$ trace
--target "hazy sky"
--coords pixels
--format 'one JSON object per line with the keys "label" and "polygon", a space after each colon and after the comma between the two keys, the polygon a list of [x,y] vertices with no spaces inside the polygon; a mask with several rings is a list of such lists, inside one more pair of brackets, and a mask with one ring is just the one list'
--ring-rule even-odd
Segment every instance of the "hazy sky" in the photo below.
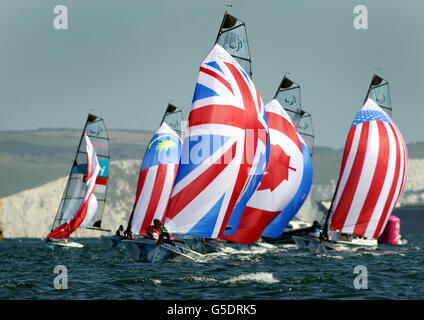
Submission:
{"label": "hazy sky", "polygon": [[[312,113],[317,145],[342,147],[355,114],[360,108],[373,74],[380,68],[379,74],[390,82],[394,120],[407,142],[424,141],[423,118],[424,82],[421,76],[424,70],[422,59],[424,51],[424,1],[416,0],[322,0],[228,1],[172,0],[122,0],[118,1],[88,0],[0,0],[0,130],[37,129],[41,127],[61,127],[82,128],[89,110],[103,117],[108,128],[156,130],[166,106],[170,100],[188,114],[200,63],[212,48],[225,10],[224,4],[232,3],[230,13],[246,22],[252,61],[253,80],[266,104],[271,99],[285,72],[290,72],[290,77],[301,85],[303,108]],[[56,5],[65,5],[68,10],[69,30],[56,30],[53,26],[54,15],[53,10]],[[354,30],[354,7],[361,4],[368,7],[368,30]]]}

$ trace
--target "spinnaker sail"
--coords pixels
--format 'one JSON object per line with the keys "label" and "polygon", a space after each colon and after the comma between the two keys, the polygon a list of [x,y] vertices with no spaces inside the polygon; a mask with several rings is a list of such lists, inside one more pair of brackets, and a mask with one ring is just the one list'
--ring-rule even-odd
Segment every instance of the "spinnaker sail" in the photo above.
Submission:
{"label": "spinnaker sail", "polygon": [[276,238],[280,237],[283,233],[288,224],[294,217],[301,208],[309,193],[312,185],[313,179],[313,169],[312,158],[308,148],[307,147],[305,142],[301,136],[299,136],[301,146],[302,150],[303,160],[303,174],[301,183],[298,188],[295,194],[289,203],[279,215],[267,226],[262,235],[264,237],[272,238]]}
{"label": "spinnaker sail", "polygon": [[239,64],[243,69],[243,70],[249,74],[250,78],[252,78],[251,58],[248,44],[246,26],[244,22],[226,12],[225,12],[217,37],[215,44],[221,45]]}
{"label": "spinnaker sail", "polygon": [[308,113],[302,110],[300,95],[300,85],[292,81],[285,75],[282,80],[280,85],[275,95],[275,99],[279,101],[290,116],[297,131],[299,137],[303,158],[303,171],[302,180],[290,202],[285,207],[281,212],[265,229],[261,236],[271,238],[277,238],[281,236],[288,224],[300,210],[310,191],[313,180],[313,171],[312,156],[314,137],[314,133],[312,123],[312,116]]}
{"label": "spinnaker sail", "polygon": [[288,204],[294,196],[302,181],[304,167],[302,149],[299,136],[290,118],[284,109],[278,101],[274,99],[269,103],[265,107],[269,128],[269,138],[271,146],[269,159],[265,174],[262,179],[257,189],[248,202],[243,212],[242,218],[236,231],[232,235],[224,236],[221,238],[229,241],[244,244],[253,244],[258,240],[264,230],[281,212]]}
{"label": "spinnaker sail", "polygon": [[47,239],[68,239],[72,233],[80,227],[85,228],[90,224],[98,208],[98,203],[95,195],[94,194],[94,190],[96,186],[96,181],[100,168],[98,160],[92,144],[87,135],[84,135],[84,140],[86,148],[86,166],[85,164],[86,172],[86,186],[83,197],[78,209],[74,213],[72,217],[54,229],[47,235]]}
{"label": "spinnaker sail", "polygon": [[135,234],[142,236],[145,234],[147,227],[151,225],[154,219],[163,220],[167,205],[169,200],[176,175],[180,158],[181,150],[181,140],[176,132],[167,125],[164,121],[151,140],[144,155],[140,171],[135,201],[129,223],[131,231]]}
{"label": "spinnaker sail", "polygon": [[87,136],[93,146],[99,165],[99,172],[95,182],[94,195],[97,200],[97,211],[86,228],[103,231],[101,226],[107,193],[107,186],[109,174],[110,151],[109,148],[109,139],[103,119],[93,114],[89,114],[86,121],[67,183],[60,205],[52,226],[51,231],[57,229],[58,227],[72,218],[79,208],[83,200],[87,184],[87,155],[86,144],[84,136]]}
{"label": "spinnaker sail", "polygon": [[331,206],[328,224],[332,231],[377,239],[382,232],[395,205],[405,186],[407,174],[407,149],[400,132],[388,114],[369,97],[363,106],[357,114],[351,126],[346,143],[338,182],[334,198]]}
{"label": "spinnaker sail", "polygon": [[392,109],[390,92],[389,85],[388,81],[375,74],[374,74],[366,96],[364,101],[364,105],[369,97],[371,99],[375,102],[391,117],[392,115]]}
{"label": "spinnaker sail", "polygon": [[[264,173],[269,154],[268,128],[262,100],[252,81],[237,61],[223,48],[217,43],[201,64],[190,112],[188,126],[182,149],[181,158],[165,221],[167,227],[170,232],[180,233],[203,237],[216,238],[223,234],[237,204],[247,202],[258,185]],[[236,224],[240,218],[235,214],[233,219]]]}

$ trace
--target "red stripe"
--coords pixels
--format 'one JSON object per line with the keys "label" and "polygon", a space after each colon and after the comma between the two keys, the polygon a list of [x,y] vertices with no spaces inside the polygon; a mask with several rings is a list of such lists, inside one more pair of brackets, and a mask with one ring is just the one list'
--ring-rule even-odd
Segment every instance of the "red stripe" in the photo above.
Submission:
{"label": "red stripe", "polygon": [[101,185],[106,185],[108,180],[108,178],[104,177],[97,177],[96,182],[96,184]]}
{"label": "red stripe", "polygon": [[396,144],[396,161],[395,170],[393,178],[393,182],[389,193],[381,216],[376,229],[374,233],[373,237],[376,238],[381,234],[382,228],[385,224],[386,218],[389,213],[389,210],[392,202],[395,195],[396,188],[398,184],[399,173],[400,169],[400,147],[399,142],[397,138],[397,136],[391,124],[389,124],[390,130],[391,130],[395,140]]}
{"label": "red stripe", "polygon": [[340,171],[339,180],[337,186],[338,189],[339,185],[339,184],[342,177],[344,173],[345,167],[350,154],[352,145],[354,138],[356,132],[357,126],[353,126],[349,132],[347,140],[344,151],[341,168]]}
{"label": "red stripe", "polygon": [[344,225],[356,191],[359,182],[360,176],[363,168],[368,142],[369,122],[363,122],[358,147],[351,171],[345,187],[337,206],[334,211],[331,223],[332,230],[342,230]]}
{"label": "red stripe", "polygon": [[402,183],[399,195],[398,194],[398,198],[402,192],[404,187],[406,183],[407,167],[408,155],[406,146],[402,136],[399,130],[395,125],[394,128],[396,131],[400,140],[402,149],[403,149],[403,155],[404,165],[403,170]]}
{"label": "red stripe", "polygon": [[260,237],[265,229],[280,213],[280,211],[274,212],[262,210],[255,208],[250,207],[246,207],[243,212],[243,214],[236,232],[234,234],[226,236],[224,234],[221,238],[229,241],[244,244],[252,244],[256,242]]}
{"label": "red stripe", "polygon": [[137,204],[142,190],[145,182],[146,176],[147,178],[148,168],[141,171],[140,170],[139,176],[137,188],[135,201],[133,209],[134,208],[135,208]]}
{"label": "red stripe", "polygon": [[353,233],[359,236],[364,236],[371,218],[384,184],[387,172],[389,160],[389,151],[390,147],[388,134],[384,125],[380,120],[376,122],[378,128],[379,138],[379,149],[377,161],[372,181],[362,208],[354,229]]}
{"label": "red stripe", "polygon": [[163,191],[164,184],[166,179],[167,171],[167,164],[159,164],[157,170],[154,183],[149,202],[147,209],[145,213],[143,222],[138,235],[143,236],[145,233],[147,227],[151,225],[152,222]]}
{"label": "red stripe", "polygon": [[215,78],[219,81],[225,86],[226,86],[229,91],[234,95],[234,93],[230,84],[230,83],[221,76],[215,72],[211,70],[207,69],[203,67],[200,67],[200,72],[206,73],[207,74]]}
{"label": "red stripe", "polygon": [[229,125],[240,128],[245,128],[245,124],[241,121],[244,117],[244,110],[236,107],[233,105],[220,105],[212,104],[197,108],[191,111],[189,117],[189,123],[190,127],[193,126],[207,124],[222,124]]}
{"label": "red stripe", "polygon": [[[235,66],[229,63],[225,62],[226,65],[232,74],[239,88],[242,95],[245,113],[244,114],[244,123],[246,129],[253,129],[255,138],[256,138],[260,131],[265,129],[262,124],[258,119],[258,112],[251,92],[243,77]],[[244,152],[245,161],[241,164],[234,189],[231,196],[219,233],[219,237],[223,236],[226,227],[237,200],[239,197],[248,178],[250,170],[252,167],[253,159],[257,149],[257,139],[254,140],[254,148],[253,157],[252,159],[251,154],[247,153],[250,140],[245,139]]]}
{"label": "red stripe", "polygon": [[294,142],[301,152],[302,152],[302,150],[298,134],[296,130],[292,124],[285,118],[284,117],[273,112],[266,112],[269,129],[270,128],[281,132],[287,136]]}
{"label": "red stripe", "polygon": [[350,129],[347,139],[344,151],[339,177],[336,187],[336,192],[337,194],[340,184],[341,180],[343,176],[345,168],[349,155],[351,151],[352,144],[355,134],[357,127],[358,126],[355,126]]}
{"label": "red stripe", "polygon": [[[199,176],[194,181],[196,186],[202,186],[203,191],[228,165],[226,162],[230,162],[234,159],[237,145],[235,142],[221,157]],[[173,197],[171,198],[167,212],[167,217],[172,219],[191,202],[199,195],[199,188],[193,188],[192,184],[189,184]],[[231,159],[231,161],[227,161],[227,159]]]}

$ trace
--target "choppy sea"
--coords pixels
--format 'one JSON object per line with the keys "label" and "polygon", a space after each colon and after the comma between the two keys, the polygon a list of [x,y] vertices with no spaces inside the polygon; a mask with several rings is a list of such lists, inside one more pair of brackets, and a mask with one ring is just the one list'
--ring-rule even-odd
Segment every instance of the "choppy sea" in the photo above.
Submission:
{"label": "choppy sea", "polygon": [[[82,239],[77,241],[84,244],[84,248],[62,248],[50,249],[41,239],[6,239],[0,242],[0,299],[10,300],[19,299],[126,299],[168,299],[175,300],[258,299],[263,300],[286,299],[424,299],[424,234],[408,234],[403,237],[408,240],[408,244],[404,246],[381,245],[377,250],[318,253],[308,252],[298,249],[293,245],[277,245],[271,248],[263,248],[210,254],[200,262],[188,262],[153,264],[137,262],[131,258],[127,251],[107,248],[101,239]],[[58,282],[58,276],[64,277],[65,266],[67,278],[66,289],[55,289],[55,282],[64,285],[63,279]],[[56,266],[62,266],[58,272],[54,272]]]}

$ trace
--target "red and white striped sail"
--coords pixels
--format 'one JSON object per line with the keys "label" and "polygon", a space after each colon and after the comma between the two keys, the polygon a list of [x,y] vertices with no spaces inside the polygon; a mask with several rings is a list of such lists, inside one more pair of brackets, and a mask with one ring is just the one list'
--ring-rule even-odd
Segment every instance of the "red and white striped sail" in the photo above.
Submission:
{"label": "red and white striped sail", "polygon": [[131,220],[131,231],[135,234],[142,236],[146,233],[147,227],[151,225],[154,219],[158,219],[162,221],[167,207],[176,175],[181,152],[181,141],[177,133],[164,122],[153,137],[148,146],[144,155],[142,165],[140,171],[135,204]]}
{"label": "red and white striped sail", "polygon": [[252,244],[258,240],[266,227],[279,215],[295,195],[302,180],[304,164],[301,143],[297,132],[288,114],[277,100],[275,99],[268,103],[265,107],[269,129],[270,145],[270,155],[265,174],[262,178],[260,184],[247,203],[245,207],[237,231],[233,234],[221,238],[233,242],[245,244]]}
{"label": "red and white striped sail", "polygon": [[94,194],[94,190],[96,186],[96,181],[100,168],[96,153],[92,144],[87,135],[84,135],[86,145],[87,157],[87,181],[86,188],[83,199],[79,208],[72,218],[61,225],[51,232],[46,238],[61,239],[66,239],[76,230],[80,227],[84,228],[87,227],[97,210],[97,200]]}
{"label": "red and white striped sail", "polygon": [[368,99],[355,118],[348,135],[343,157],[337,190],[331,210],[331,230],[339,232],[372,238],[377,238],[382,232],[395,205],[405,186],[407,173],[407,149],[400,132],[388,115],[371,99]]}

